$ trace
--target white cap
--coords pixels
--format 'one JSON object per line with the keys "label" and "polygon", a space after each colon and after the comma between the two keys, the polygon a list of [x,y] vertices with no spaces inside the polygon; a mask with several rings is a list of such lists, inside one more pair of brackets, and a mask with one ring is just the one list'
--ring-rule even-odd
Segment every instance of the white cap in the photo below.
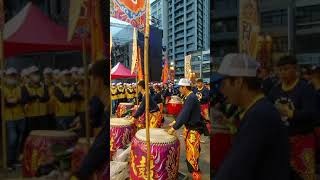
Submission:
{"label": "white cap", "polygon": [[59,69],[55,69],[54,71],[53,69],[53,74],[57,75],[60,74],[60,70]]}
{"label": "white cap", "polygon": [[181,86],[191,86],[190,80],[185,78],[181,78],[183,79],[180,79],[178,85]]}
{"label": "white cap", "polygon": [[11,67],[12,68],[8,68],[5,73],[5,75],[19,74],[18,73],[16,69]]}
{"label": "white cap", "polygon": [[40,71],[39,70],[39,68],[35,66],[30,66],[32,67],[28,68],[28,75],[32,73]]}
{"label": "white cap", "polygon": [[78,71],[79,74],[84,74],[84,68],[79,68]]}
{"label": "white cap", "polygon": [[259,68],[259,63],[251,58],[245,54],[237,54],[233,53],[235,54],[229,54],[224,57],[222,63],[221,63],[219,68],[218,71],[219,74],[228,76],[237,77],[256,77],[258,66]]}
{"label": "white cap", "polygon": [[73,67],[70,69],[70,73],[77,73],[79,69],[77,67]]}
{"label": "white cap", "polygon": [[120,82],[116,84],[118,85],[116,86],[119,86],[123,84]]}
{"label": "white cap", "polygon": [[113,83],[110,85],[114,86],[117,84]]}
{"label": "white cap", "polygon": [[63,70],[62,72],[61,70],[61,75],[66,75],[72,73],[68,70]]}
{"label": "white cap", "polygon": [[53,72],[54,71],[50,68],[45,68],[43,72],[43,74],[52,74]]}

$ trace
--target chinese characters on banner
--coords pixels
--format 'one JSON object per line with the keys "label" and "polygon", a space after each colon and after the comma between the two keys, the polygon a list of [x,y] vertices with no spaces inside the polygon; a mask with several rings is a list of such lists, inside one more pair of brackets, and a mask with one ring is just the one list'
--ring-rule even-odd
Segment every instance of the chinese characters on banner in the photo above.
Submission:
{"label": "chinese characters on banner", "polygon": [[120,20],[123,21],[130,23],[133,27],[137,28],[138,31],[143,32],[144,32],[145,28],[146,15],[146,11],[145,0],[111,0],[110,3],[110,16]]}
{"label": "chinese characters on banner", "polygon": [[257,54],[257,42],[260,31],[259,21],[258,10],[258,5],[256,0],[240,0],[239,24],[239,49],[240,53],[245,53],[252,57],[252,58],[256,58]]}
{"label": "chinese characters on banner", "polygon": [[184,64],[184,68],[185,74],[184,72],[185,78],[190,79],[191,77],[191,71],[192,73],[191,64],[191,58],[192,56],[190,55],[186,55],[188,56],[185,56]]}

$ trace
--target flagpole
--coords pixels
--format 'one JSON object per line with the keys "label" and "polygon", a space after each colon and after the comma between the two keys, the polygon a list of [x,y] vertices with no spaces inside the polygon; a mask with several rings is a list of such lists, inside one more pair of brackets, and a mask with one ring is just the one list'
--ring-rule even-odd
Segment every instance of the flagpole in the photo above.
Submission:
{"label": "flagpole", "polygon": [[85,87],[84,91],[85,93],[85,98],[84,103],[86,104],[85,109],[85,127],[86,137],[87,145],[90,145],[90,132],[89,115],[88,99],[89,97],[88,88],[89,83],[88,76],[88,67],[86,49],[86,38],[84,37],[82,37],[82,57],[85,74],[85,83],[84,81]]}
{"label": "flagpole", "polygon": [[150,3],[149,5],[149,0],[146,0],[146,23],[145,28],[144,47],[144,64],[145,84],[145,91],[146,89],[145,96],[145,108],[146,128],[146,134],[147,154],[147,179],[150,180],[150,173],[151,175],[150,168],[150,162],[151,158],[150,147],[150,129],[149,124],[150,126],[149,105],[149,61],[148,63],[149,55],[149,33],[150,35],[149,18],[150,15],[149,12],[150,7],[149,9]]}
{"label": "flagpole", "polygon": [[0,62],[1,60],[0,66],[2,74],[1,79],[1,107],[2,125],[2,148],[3,156],[3,168],[6,169],[7,167],[7,145],[6,140],[7,142],[6,122],[3,118],[4,108],[4,89],[3,91],[4,83],[4,52],[3,39],[4,31],[3,33],[4,25],[4,4],[3,0],[0,0],[0,22],[1,20],[0,29]]}

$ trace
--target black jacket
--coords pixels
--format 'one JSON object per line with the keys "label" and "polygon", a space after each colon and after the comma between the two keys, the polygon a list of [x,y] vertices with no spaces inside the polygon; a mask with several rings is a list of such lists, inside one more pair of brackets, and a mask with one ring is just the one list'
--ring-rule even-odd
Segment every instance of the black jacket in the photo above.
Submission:
{"label": "black jacket", "polygon": [[222,165],[218,171],[215,180],[289,180],[290,169],[289,162],[289,142],[287,128],[281,120],[280,115],[273,105],[265,98],[263,98],[250,108],[244,116],[241,122],[239,130],[235,137],[231,148]]}

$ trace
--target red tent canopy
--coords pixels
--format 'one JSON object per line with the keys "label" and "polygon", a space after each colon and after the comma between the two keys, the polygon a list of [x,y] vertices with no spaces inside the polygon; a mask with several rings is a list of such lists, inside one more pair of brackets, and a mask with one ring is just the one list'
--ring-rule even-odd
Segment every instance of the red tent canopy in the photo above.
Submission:
{"label": "red tent canopy", "polygon": [[67,28],[59,25],[54,22],[47,16],[37,7],[31,3],[28,3],[16,16],[11,19],[5,24],[4,31],[4,51],[5,57],[20,55],[30,53],[40,52],[59,51],[66,51],[81,50],[81,41],[79,38],[75,39],[70,42],[67,41]]}
{"label": "red tent canopy", "polygon": [[127,68],[119,62],[116,66],[111,69],[111,77],[112,79],[129,78],[136,78],[136,74],[131,74],[131,70]]}

